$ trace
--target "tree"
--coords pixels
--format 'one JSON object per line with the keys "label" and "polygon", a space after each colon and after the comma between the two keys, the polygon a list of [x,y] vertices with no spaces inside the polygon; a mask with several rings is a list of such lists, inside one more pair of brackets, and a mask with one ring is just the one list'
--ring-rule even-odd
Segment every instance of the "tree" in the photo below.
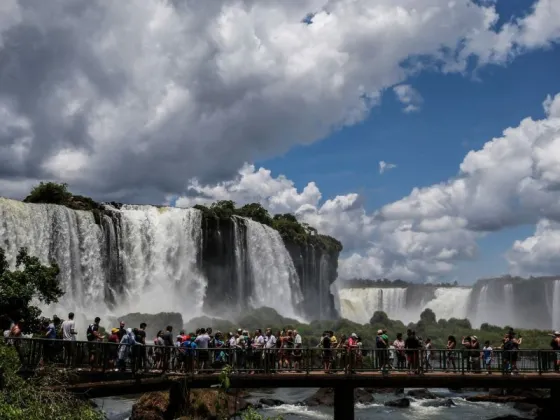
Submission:
{"label": "tree", "polygon": [[16,267],[15,271],[10,271],[4,249],[0,247],[0,318],[14,322],[23,321],[23,332],[30,332],[37,331],[40,327],[40,321],[41,310],[37,307],[32,305],[32,300],[37,300],[46,304],[56,303],[63,294],[58,278],[59,268],[57,264],[43,265],[37,257],[29,256],[25,248],[20,249],[16,259]]}
{"label": "tree", "polygon": [[66,205],[72,200],[72,194],[68,190],[68,186],[65,182],[61,184],[53,182],[39,182],[41,183],[33,188],[30,193],[24,200],[24,202],[33,203],[42,203],[53,204]]}
{"label": "tree", "polygon": [[429,308],[426,308],[420,315],[420,321],[421,321],[426,325],[433,325],[437,323],[437,321],[435,313]]}
{"label": "tree", "polygon": [[373,325],[377,325],[381,324],[382,325],[387,325],[389,321],[389,319],[386,313],[382,311],[375,311],[371,319],[370,320],[370,324]]}
{"label": "tree", "polygon": [[251,203],[245,205],[239,209],[239,213],[241,216],[250,218],[255,221],[270,226],[272,223],[272,219],[268,211],[259,203]]}

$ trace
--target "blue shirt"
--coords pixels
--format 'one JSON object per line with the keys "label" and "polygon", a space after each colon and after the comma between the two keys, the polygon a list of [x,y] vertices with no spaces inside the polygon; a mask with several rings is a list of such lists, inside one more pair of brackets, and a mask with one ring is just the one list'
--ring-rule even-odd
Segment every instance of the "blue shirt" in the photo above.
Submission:
{"label": "blue shirt", "polygon": [[55,339],[56,337],[56,331],[55,327],[53,323],[50,323],[47,328],[46,337],[49,339]]}

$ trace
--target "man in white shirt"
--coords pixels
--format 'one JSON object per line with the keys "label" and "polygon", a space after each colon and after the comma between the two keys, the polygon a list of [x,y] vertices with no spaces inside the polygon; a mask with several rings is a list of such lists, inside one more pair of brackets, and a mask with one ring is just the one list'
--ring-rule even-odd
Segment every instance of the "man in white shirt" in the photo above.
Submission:
{"label": "man in white shirt", "polygon": [[272,333],[270,328],[266,328],[265,349],[265,369],[271,373],[275,373],[276,349],[276,345],[277,341],[275,336]]}
{"label": "man in white shirt", "polygon": [[68,320],[65,320],[62,324],[62,331],[64,346],[64,357],[66,365],[71,365],[73,357],[74,350],[77,332],[75,330],[74,312],[70,312],[68,315]]}
{"label": "man in white shirt", "polygon": [[262,353],[265,343],[261,328],[255,331],[255,337],[252,346],[254,350],[254,368],[258,371],[262,369],[261,366],[262,365],[263,351]]}
{"label": "man in white shirt", "polygon": [[199,336],[195,340],[198,349],[197,353],[198,353],[199,368],[202,372],[204,370],[209,360],[209,356],[208,345],[211,339],[204,328],[202,328]]}

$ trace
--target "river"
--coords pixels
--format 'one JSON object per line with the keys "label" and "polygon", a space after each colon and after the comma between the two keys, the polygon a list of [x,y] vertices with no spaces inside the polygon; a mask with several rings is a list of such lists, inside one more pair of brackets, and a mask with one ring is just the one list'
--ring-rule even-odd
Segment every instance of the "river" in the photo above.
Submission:
{"label": "river", "polygon": [[[452,420],[458,419],[465,420],[482,420],[489,419],[510,414],[530,418],[528,414],[514,409],[511,404],[501,404],[482,402],[473,403],[467,401],[463,398],[474,393],[455,393],[445,389],[430,389],[434,393],[443,398],[451,398],[456,405],[451,407],[427,407],[422,405],[428,400],[417,400],[411,397],[411,406],[407,408],[394,408],[383,406],[384,401],[399,398],[391,394],[374,394],[375,402],[371,404],[356,404],[355,419],[360,420],[421,420],[425,419]],[[285,402],[286,404],[275,407],[265,408],[257,410],[266,417],[282,416],[284,420],[319,419],[329,420],[333,418],[333,409],[328,407],[308,407],[296,405],[301,401],[314,394],[318,389],[302,388],[283,388],[285,389],[257,390],[252,390],[248,400],[255,403],[262,398],[274,398]],[[138,396],[129,396],[98,399],[94,400],[106,415],[109,420],[125,420],[129,418],[133,404]]]}

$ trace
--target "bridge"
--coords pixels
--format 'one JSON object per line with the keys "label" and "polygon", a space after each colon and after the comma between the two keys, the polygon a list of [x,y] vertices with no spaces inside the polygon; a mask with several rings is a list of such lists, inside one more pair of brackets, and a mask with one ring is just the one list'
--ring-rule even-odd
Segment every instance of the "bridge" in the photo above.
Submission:
{"label": "bridge", "polygon": [[[426,355],[424,350],[415,351],[416,358],[425,362],[417,364],[418,374],[410,374],[406,368],[385,370],[380,369],[380,362],[386,359],[387,351],[369,348],[358,353],[344,350],[331,354],[336,366],[326,374],[322,365],[322,348],[303,348],[301,359],[281,353],[280,349],[272,349],[250,355],[243,351],[220,348],[209,349],[210,361],[226,354],[228,363],[234,366],[229,378],[231,388],[333,388],[335,399],[335,419],[354,419],[354,388],[504,388],[547,388],[551,390],[551,402],[560,405],[560,374],[555,370],[556,354],[549,350],[520,350],[514,353],[499,350],[494,353],[493,364],[489,371],[482,367],[479,360],[463,350],[433,350],[429,366],[425,363]],[[52,389],[63,389],[87,398],[101,397],[170,390],[172,404],[182,406],[188,388],[213,388],[221,386],[221,364],[212,363],[208,368],[200,369],[200,353],[187,356],[176,349],[157,346],[134,346],[123,370],[116,371],[113,358],[119,345],[111,343],[65,342],[40,339],[19,339],[15,343],[25,372],[35,372],[49,365],[72,373],[68,382]],[[278,360],[287,359],[287,366],[278,365]],[[517,369],[511,373],[513,359]],[[296,359],[300,365],[293,365]]]}

